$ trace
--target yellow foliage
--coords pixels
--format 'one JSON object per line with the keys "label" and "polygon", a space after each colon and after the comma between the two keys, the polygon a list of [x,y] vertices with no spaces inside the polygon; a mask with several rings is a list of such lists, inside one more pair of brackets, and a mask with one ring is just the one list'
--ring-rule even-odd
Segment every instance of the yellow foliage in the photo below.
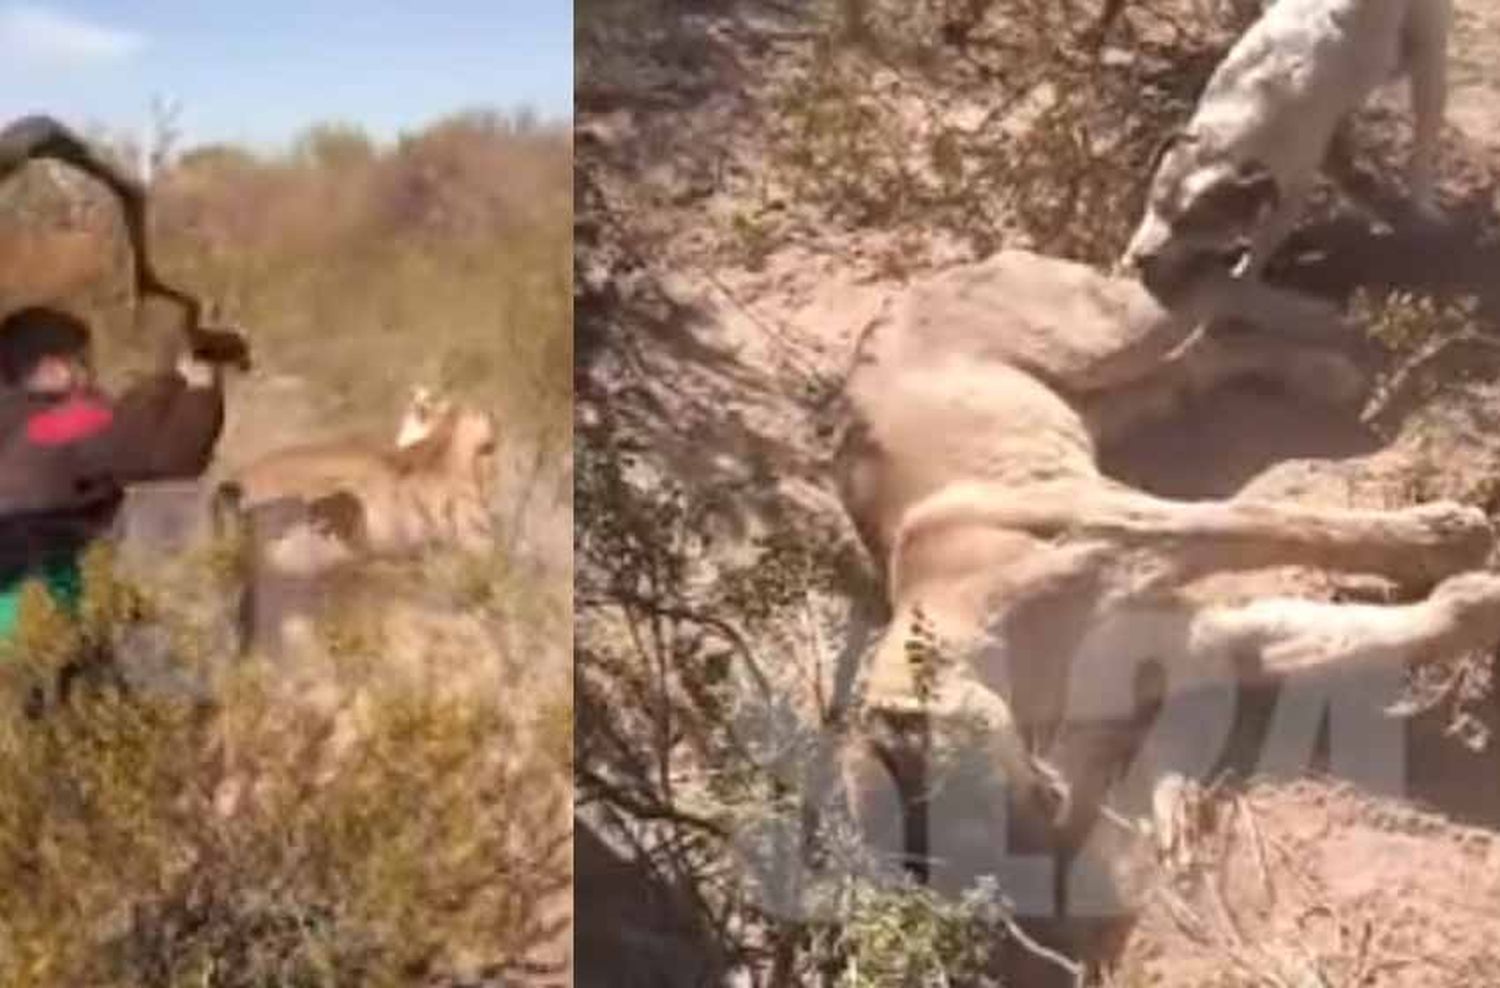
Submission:
{"label": "yellow foliage", "polygon": [[[384,674],[378,660],[341,665],[312,692],[287,680],[285,670],[253,662],[220,667],[209,703],[173,690],[117,688],[107,677],[88,682],[31,718],[12,708],[0,720],[0,981],[8,985],[160,985],[402,984],[465,966],[498,969],[559,936],[557,912],[541,906],[566,900],[571,882],[567,768],[554,746],[524,744],[525,721],[513,699],[492,693],[443,691]],[[150,609],[138,591],[118,579],[104,552],[89,560],[82,617],[72,626],[43,597],[28,602],[25,657],[37,677],[77,661],[90,637]],[[566,720],[555,703],[549,718]]]}

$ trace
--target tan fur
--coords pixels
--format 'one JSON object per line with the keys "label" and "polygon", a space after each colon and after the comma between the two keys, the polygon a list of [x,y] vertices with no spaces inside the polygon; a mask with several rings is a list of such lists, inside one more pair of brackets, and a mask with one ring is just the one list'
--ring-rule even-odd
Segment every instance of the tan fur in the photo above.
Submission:
{"label": "tan fur", "polygon": [[308,445],[278,451],[240,469],[230,479],[240,490],[240,505],[244,510],[286,497],[310,503],[338,494],[351,495],[362,507],[361,531],[350,534],[350,550],[378,555],[406,552],[426,544],[453,544],[472,549],[482,548],[489,534],[487,520],[496,429],[491,415],[470,408],[450,408],[433,424],[430,435],[401,449],[352,440]]}
{"label": "tan fur", "polygon": [[396,440],[396,448],[406,448],[429,437],[439,421],[454,408],[451,400],[427,387],[419,385],[413,388],[409,395],[407,407],[398,426]]}
{"label": "tan fur", "polygon": [[[1068,725],[1131,715],[1131,675],[1147,657],[1166,665],[1168,692],[1245,676],[1278,676],[1320,665],[1439,660],[1500,637],[1500,577],[1481,571],[1493,534],[1479,510],[1441,502],[1398,511],[1351,511],[1242,500],[1179,502],[1135,491],[1100,474],[1095,458],[1100,439],[1170,410],[1181,395],[1251,371],[1311,397],[1355,400],[1362,377],[1336,350],[1252,330],[1193,332],[1204,316],[1253,316],[1241,295],[1209,292],[1184,311],[1166,311],[1138,282],[1110,278],[1073,263],[1012,250],[975,265],[953,269],[916,285],[896,311],[867,338],[848,389],[855,419],[837,461],[843,501],[872,553],[884,563],[893,620],[874,653],[865,689],[870,710],[925,716],[941,736],[945,723],[977,724],[995,763],[1033,808],[1051,806],[1050,786],[1025,738],[1051,732],[1056,746],[1047,753],[1087,798],[1097,797],[1101,767]],[[1268,599],[1240,607],[1206,607],[1178,594],[1185,583],[1206,573],[1298,564],[1439,585],[1428,600],[1400,608]],[[918,625],[937,635],[955,662],[932,693],[920,688],[909,646]]]}
{"label": "tan fur", "polygon": [[497,428],[492,414],[446,402],[440,415],[422,426],[427,435],[402,447],[351,440],[283,449],[241,468],[220,489],[221,508],[246,538],[246,590],[241,605],[240,626],[243,644],[277,651],[287,625],[309,617],[315,606],[310,596],[331,577],[362,560],[407,555],[428,547],[449,546],[480,553],[493,545],[490,505]]}

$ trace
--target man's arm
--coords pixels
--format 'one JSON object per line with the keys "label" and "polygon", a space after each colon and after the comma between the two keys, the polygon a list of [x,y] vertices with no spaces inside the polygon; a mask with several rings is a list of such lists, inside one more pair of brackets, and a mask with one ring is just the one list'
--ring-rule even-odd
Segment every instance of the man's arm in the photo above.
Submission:
{"label": "man's arm", "polygon": [[131,388],[113,404],[109,426],[83,443],[78,452],[78,466],[81,479],[122,485],[153,480],[196,477],[207,469],[224,423],[224,403],[219,370],[186,358],[177,373],[156,374]]}
{"label": "man's arm", "polygon": [[109,502],[131,483],[198,476],[208,467],[225,418],[222,391],[215,382],[191,381],[170,372],[144,380],[114,403],[103,396],[80,395],[39,408],[22,395],[1,403],[10,423],[0,447],[0,517],[71,513]]}
{"label": "man's arm", "polygon": [[198,476],[208,467],[224,422],[224,403],[219,370],[186,357],[177,371],[157,374],[145,379],[112,402],[102,395],[81,394],[31,414],[25,423],[22,445],[27,450],[10,480],[25,481],[22,500],[38,502],[36,508],[65,509],[72,504],[87,503],[131,483]]}

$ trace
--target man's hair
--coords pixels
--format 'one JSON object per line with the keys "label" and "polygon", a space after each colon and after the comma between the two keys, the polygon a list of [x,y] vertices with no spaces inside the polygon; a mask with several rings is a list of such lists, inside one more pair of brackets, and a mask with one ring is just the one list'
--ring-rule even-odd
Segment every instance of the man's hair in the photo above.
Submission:
{"label": "man's hair", "polygon": [[10,313],[0,323],[0,380],[10,386],[20,386],[42,360],[49,356],[85,356],[90,346],[91,334],[86,323],[76,315],[46,306],[29,306]]}

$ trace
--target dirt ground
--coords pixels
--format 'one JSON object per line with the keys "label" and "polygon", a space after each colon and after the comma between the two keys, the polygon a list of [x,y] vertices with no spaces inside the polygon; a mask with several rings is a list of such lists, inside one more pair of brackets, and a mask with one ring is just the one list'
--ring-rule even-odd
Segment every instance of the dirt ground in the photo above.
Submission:
{"label": "dirt ground", "polygon": [[1326,782],[1298,781],[1253,786],[1226,808],[1204,845],[1208,859],[1198,879],[1162,885],[1129,946],[1115,982],[1121,985],[1361,985],[1404,986],[1491,984],[1500,961],[1492,933],[1500,907],[1500,840],[1492,828],[1463,826],[1439,814],[1364,795],[1351,788]]}
{"label": "dirt ground", "polygon": [[[840,222],[816,207],[768,160],[784,111],[771,101],[808,56],[810,29],[796,12],[766,4],[702,6],[640,45],[580,43],[578,97],[580,240],[592,265],[580,277],[616,324],[650,328],[627,341],[579,338],[581,367],[654,444],[666,468],[678,476],[740,480],[749,516],[773,503],[840,522],[824,466],[837,416],[833,399],[861,331],[911,275],[983,253],[939,225]],[[1500,759],[1500,706],[1489,693],[1482,656],[1463,676],[1423,685],[1428,702],[1407,720],[1409,787],[1405,799],[1360,792],[1342,780],[1311,773],[1234,785],[1202,836],[1197,864],[1186,873],[1163,874],[1113,976],[1118,986],[1471,986],[1500,979]],[[1476,484],[1500,470],[1500,387],[1475,350],[1452,358],[1479,371],[1476,379],[1420,403],[1380,429],[1250,386],[1227,389],[1103,453],[1109,473],[1147,489],[1179,497],[1278,496],[1313,503],[1380,507],[1438,495],[1474,499]],[[1275,277],[1325,293],[1398,286],[1444,295],[1476,295],[1486,319],[1500,312],[1495,184],[1500,168],[1500,8],[1486,0],[1457,0],[1443,198],[1456,220],[1423,240],[1390,235],[1357,209],[1311,223]],[[1275,573],[1210,585],[1210,595],[1235,596],[1277,589],[1348,596],[1362,591],[1306,573]],[[1376,147],[1400,146],[1404,123],[1385,115],[1365,121],[1362,135]],[[893,74],[886,88],[893,113],[925,83]],[[928,93],[958,119],[974,109],[934,81]],[[1405,112],[1400,89],[1381,98]],[[620,39],[600,19],[597,37]]]}

